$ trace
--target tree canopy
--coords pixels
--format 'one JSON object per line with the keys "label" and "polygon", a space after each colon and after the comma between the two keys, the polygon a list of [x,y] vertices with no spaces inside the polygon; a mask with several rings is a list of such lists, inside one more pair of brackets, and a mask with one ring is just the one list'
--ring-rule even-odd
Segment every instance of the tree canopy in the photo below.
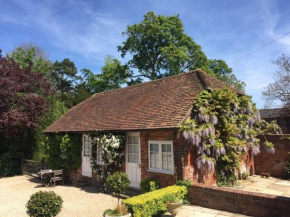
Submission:
{"label": "tree canopy", "polygon": [[290,57],[284,54],[283,54],[275,60],[271,61],[278,66],[278,68],[275,75],[274,76],[274,82],[269,84],[268,86],[263,89],[265,90],[261,93],[264,95],[265,99],[269,101],[274,100],[278,100],[281,102],[283,106],[289,108],[290,104]]}
{"label": "tree canopy", "polygon": [[13,49],[14,50],[10,53],[12,54],[7,54],[7,58],[13,58],[15,62],[17,62],[18,63],[20,68],[23,69],[27,68],[27,67],[31,66],[32,71],[38,72],[42,72],[46,77],[49,77],[51,72],[52,63],[51,62],[48,58],[48,54],[39,46],[32,43],[22,43],[21,45]]}
{"label": "tree canopy", "polygon": [[118,47],[122,57],[124,57],[129,53],[133,57],[127,63],[130,68],[138,70],[138,75],[132,75],[132,77],[143,77],[152,80],[166,76],[177,74],[193,69],[200,68],[207,70],[208,68],[208,60],[206,56],[202,51],[200,46],[193,41],[192,38],[185,34],[182,22],[181,21],[178,16],[170,16],[166,17],[161,15],[157,16],[152,12],[148,12],[144,17],[144,19],[141,23],[128,26],[123,35],[128,37],[122,45]]}
{"label": "tree canopy", "polygon": [[38,72],[33,72],[31,67],[21,68],[19,64],[12,59],[7,59],[2,56],[0,51],[0,120],[1,118],[0,127],[0,131],[4,133],[6,136],[10,136],[21,131],[22,128],[35,128],[41,119],[42,116],[50,104],[47,99],[48,96],[53,95],[53,91],[51,89],[51,85],[44,77],[42,73]]}

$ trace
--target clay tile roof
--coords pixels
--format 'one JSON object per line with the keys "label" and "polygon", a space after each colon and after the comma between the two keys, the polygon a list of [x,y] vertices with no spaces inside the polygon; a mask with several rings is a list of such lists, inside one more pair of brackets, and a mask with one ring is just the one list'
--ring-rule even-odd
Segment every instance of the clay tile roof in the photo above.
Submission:
{"label": "clay tile roof", "polygon": [[270,109],[259,109],[261,118],[265,119],[272,118],[277,118],[283,116],[290,116],[289,112],[288,110],[284,110],[281,108],[274,108]]}
{"label": "clay tile roof", "polygon": [[[132,130],[155,129],[178,128],[191,111],[194,98],[202,91],[206,89],[217,89],[227,87],[225,83],[200,70],[193,71],[140,84],[101,93],[95,94],[81,103],[72,108],[63,116],[44,131],[45,133],[60,132],[82,132],[105,131],[119,131]],[[244,94],[242,93],[235,89],[236,93]]]}

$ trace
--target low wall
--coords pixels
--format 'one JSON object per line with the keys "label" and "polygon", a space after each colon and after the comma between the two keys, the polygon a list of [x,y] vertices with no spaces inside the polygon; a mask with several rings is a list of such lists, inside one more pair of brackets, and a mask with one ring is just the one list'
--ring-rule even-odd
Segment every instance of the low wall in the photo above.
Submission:
{"label": "low wall", "polygon": [[205,186],[197,184],[190,187],[189,195],[189,199],[191,204],[209,208],[221,210],[236,213],[253,216],[261,217],[280,216],[278,217],[290,216],[290,198],[264,194],[243,191],[235,189],[222,189],[218,187],[209,186]]}
{"label": "low wall", "polygon": [[256,156],[254,157],[255,167],[255,174],[268,173],[270,173],[271,176],[284,178],[286,175],[284,169],[285,166],[287,161],[290,161],[290,135],[288,134],[286,135],[269,135],[265,136],[268,141],[273,143],[275,146],[275,153],[273,154],[266,152],[264,143],[266,139],[262,136],[259,137],[260,141],[261,140],[260,144],[261,148],[260,147],[261,152]]}

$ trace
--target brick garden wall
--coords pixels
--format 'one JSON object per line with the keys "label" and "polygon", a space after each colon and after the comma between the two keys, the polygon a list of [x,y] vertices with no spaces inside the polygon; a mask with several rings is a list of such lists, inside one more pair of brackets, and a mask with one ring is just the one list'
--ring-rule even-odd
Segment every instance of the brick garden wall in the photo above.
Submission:
{"label": "brick garden wall", "polygon": [[190,187],[189,195],[189,199],[191,204],[198,205],[204,207],[226,211],[247,215],[261,217],[271,217],[275,216],[283,217],[290,216],[290,198],[286,197],[277,196],[258,193],[248,192],[243,191],[234,189],[222,189],[217,187],[211,186],[206,186],[198,184]]}
{"label": "brick garden wall", "polygon": [[262,144],[265,142],[265,138],[261,136],[260,138],[261,140],[260,144],[261,148],[260,147],[261,152],[256,156],[254,157],[255,167],[255,174],[260,174],[264,172],[270,173],[271,176],[278,177],[285,177],[285,173],[284,168],[286,164],[287,160],[290,161],[290,154],[288,154],[290,151],[290,140],[286,138],[289,137],[290,139],[290,135],[267,135],[266,137],[268,141],[273,143],[275,146],[275,152],[274,154],[270,154],[265,151],[265,146]]}

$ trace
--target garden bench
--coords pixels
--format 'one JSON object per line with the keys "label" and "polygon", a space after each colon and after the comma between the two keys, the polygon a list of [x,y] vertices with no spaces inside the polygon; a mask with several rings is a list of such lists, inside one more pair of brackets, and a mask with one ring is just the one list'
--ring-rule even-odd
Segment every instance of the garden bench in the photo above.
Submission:
{"label": "garden bench", "polygon": [[62,181],[62,185],[64,185],[63,173],[63,169],[59,170],[54,170],[53,172],[53,176],[50,180],[51,185],[53,183],[55,187],[57,181]]}

